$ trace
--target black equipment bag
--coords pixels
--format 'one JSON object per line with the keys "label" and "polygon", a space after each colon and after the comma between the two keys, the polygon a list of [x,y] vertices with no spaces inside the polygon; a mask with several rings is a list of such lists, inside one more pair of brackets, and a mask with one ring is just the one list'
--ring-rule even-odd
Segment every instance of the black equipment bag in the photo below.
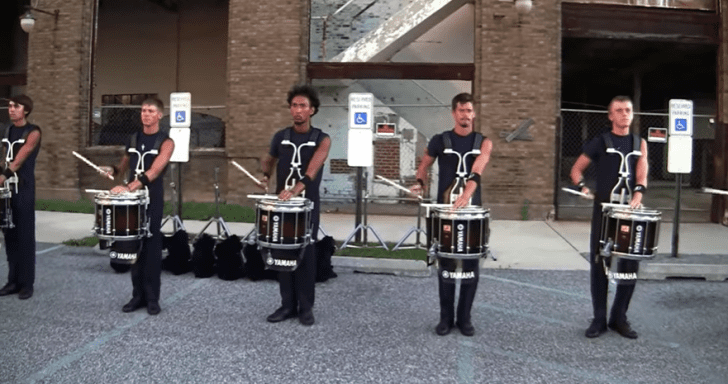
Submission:
{"label": "black equipment bag", "polygon": [[195,242],[191,260],[192,268],[195,277],[200,278],[207,278],[213,276],[215,273],[214,265],[215,261],[213,250],[215,245],[215,239],[208,234],[202,234]]}

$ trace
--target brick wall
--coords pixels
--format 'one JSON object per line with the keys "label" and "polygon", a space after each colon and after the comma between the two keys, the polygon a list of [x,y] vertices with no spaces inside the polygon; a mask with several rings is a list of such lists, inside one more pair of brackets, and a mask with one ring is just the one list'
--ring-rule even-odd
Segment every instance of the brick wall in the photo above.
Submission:
{"label": "brick wall", "polygon": [[[286,100],[287,91],[294,84],[304,81],[304,72],[308,49],[308,0],[274,0],[263,2],[244,0],[230,0],[229,8],[228,53],[228,86],[226,136],[226,149],[229,156],[240,160],[242,165],[252,172],[261,170],[257,159],[266,154],[273,133],[291,122]],[[257,191],[252,182],[240,177],[228,177],[229,200],[244,203],[246,194]]]}
{"label": "brick wall", "polygon": [[[503,213],[497,217],[519,218],[524,201],[528,200],[530,218],[542,218],[553,206],[555,139],[560,96],[561,24],[561,2],[557,0],[545,0],[535,3],[531,12],[519,18],[512,3],[495,0],[476,0],[476,46],[475,51],[476,79],[474,83],[474,94],[480,102],[476,109],[479,117],[476,128],[493,140],[494,146],[491,159],[483,178],[484,205]],[[509,143],[499,136],[502,130],[515,130],[520,122],[531,117],[536,122],[528,129],[535,141],[513,141]]]}
{"label": "brick wall", "polygon": [[27,93],[34,99],[34,110],[30,119],[42,128],[42,145],[36,169],[38,198],[54,198],[75,199],[79,197],[78,183],[79,177],[76,158],[72,156],[71,151],[77,150],[85,144],[85,128],[87,124],[88,99],[87,90],[88,47],[92,12],[92,0],[49,0],[43,2],[41,6],[44,10],[51,11],[58,9],[60,13],[56,23],[51,15],[35,13],[36,21],[35,28],[29,36],[28,69]]}
{"label": "brick wall", "polygon": [[374,174],[379,175],[394,180],[399,180],[400,176],[400,138],[394,138],[392,139],[379,139],[374,142],[374,151],[373,155],[374,161]]}

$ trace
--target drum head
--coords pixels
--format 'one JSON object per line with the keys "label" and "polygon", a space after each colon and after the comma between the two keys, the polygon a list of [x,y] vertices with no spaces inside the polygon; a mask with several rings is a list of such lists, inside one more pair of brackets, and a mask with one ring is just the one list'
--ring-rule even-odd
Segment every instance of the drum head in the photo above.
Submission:
{"label": "drum head", "polygon": [[486,209],[478,207],[465,207],[457,209],[445,208],[438,207],[433,209],[432,215],[441,219],[448,220],[471,220],[489,218],[490,216],[489,209]]}

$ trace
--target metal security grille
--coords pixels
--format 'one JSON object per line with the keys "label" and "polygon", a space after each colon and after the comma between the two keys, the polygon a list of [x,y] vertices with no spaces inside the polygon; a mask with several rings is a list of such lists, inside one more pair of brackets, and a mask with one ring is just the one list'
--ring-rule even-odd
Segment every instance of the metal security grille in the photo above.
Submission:
{"label": "metal security grille", "polygon": [[[593,138],[612,129],[606,111],[589,110],[561,109],[561,127],[559,148],[558,183],[557,205],[559,219],[588,218],[591,214],[592,202],[561,191],[562,187],[572,186],[569,174],[574,163],[581,153],[584,145]],[[687,212],[691,221],[709,221],[710,196],[696,193],[701,187],[712,186],[713,172],[713,153],[714,131],[711,120],[712,116],[704,115],[694,115],[693,157],[692,174],[682,176],[682,189],[688,193],[683,193],[681,199],[682,205],[681,212]],[[646,206],[665,211],[671,216],[675,206],[676,176],[667,171],[667,144],[647,142],[649,171],[648,177],[649,191],[642,202]],[[632,128],[646,139],[650,127],[667,128],[669,115],[662,113],[635,113]],[[590,166],[585,173],[585,179],[589,187],[593,189],[595,181],[595,167]]]}
{"label": "metal security grille", "polygon": [[[141,105],[104,105],[95,113],[94,122],[91,131],[91,146],[125,145],[131,133],[142,130],[140,115]],[[220,148],[225,146],[225,125],[223,119],[225,112],[225,106],[192,106],[190,141],[190,148]],[[161,129],[169,131],[169,110],[165,107],[165,115],[160,122]]]}

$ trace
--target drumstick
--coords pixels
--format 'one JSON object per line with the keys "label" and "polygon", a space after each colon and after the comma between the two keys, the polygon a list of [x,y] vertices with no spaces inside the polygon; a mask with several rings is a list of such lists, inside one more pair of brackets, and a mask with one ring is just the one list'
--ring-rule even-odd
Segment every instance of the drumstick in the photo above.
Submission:
{"label": "drumstick", "polygon": [[[270,194],[271,195],[260,195],[250,194],[252,195],[247,195],[247,197],[252,199],[269,200],[278,200],[278,196]],[[301,201],[308,200],[307,198],[303,197],[293,197],[289,200],[292,201]]]}
{"label": "drumstick", "polygon": [[264,186],[263,183],[256,178],[251,174],[244,168],[236,162],[235,161],[231,161],[231,163],[239,169],[255,182],[257,184],[261,186]]}
{"label": "drumstick", "polygon": [[95,194],[104,193],[109,193],[109,191],[107,190],[88,189],[87,189],[84,191],[87,193],[97,193]]}
{"label": "drumstick", "polygon": [[[376,178],[396,188],[406,192],[410,194],[414,194],[410,190],[406,188],[401,186],[393,181],[379,175],[375,175]],[[422,196],[418,195],[415,195],[419,198],[417,199],[423,200]]]}
{"label": "drumstick", "polygon": [[726,191],[710,188],[703,188],[702,192],[706,193],[724,195],[728,195],[728,191]]}
{"label": "drumstick", "polygon": [[90,166],[94,169],[102,174],[107,176],[109,179],[114,180],[114,177],[107,172],[103,170],[87,159],[81,155],[74,151],[72,151],[72,154]]}
{"label": "drumstick", "polygon": [[563,187],[562,190],[569,193],[583,197],[587,199],[594,199],[594,195],[592,194],[588,194],[578,191],[573,190],[573,189]]}

